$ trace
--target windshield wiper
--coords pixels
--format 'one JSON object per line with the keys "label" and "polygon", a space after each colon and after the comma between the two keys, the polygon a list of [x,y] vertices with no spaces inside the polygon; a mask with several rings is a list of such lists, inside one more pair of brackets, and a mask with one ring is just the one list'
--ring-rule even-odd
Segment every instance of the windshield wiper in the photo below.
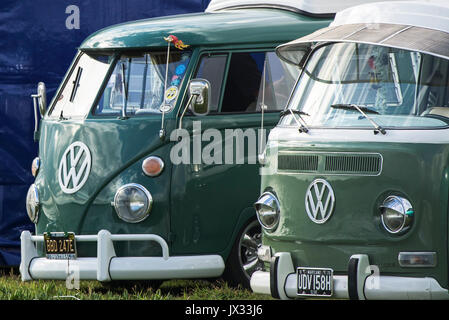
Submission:
{"label": "windshield wiper", "polygon": [[294,114],[300,115],[311,116],[307,113],[302,111],[290,109],[285,109],[287,110],[282,110],[280,113],[280,117],[284,117],[285,115],[293,113]]}
{"label": "windshield wiper", "polygon": [[73,86],[69,101],[72,102],[73,102],[77,92],[79,86],[81,75],[83,71],[83,69],[82,67],[78,67],[77,73],[74,81],[73,82]]}
{"label": "windshield wiper", "polygon": [[67,120],[69,119],[63,116],[63,111],[62,109],[59,117],[58,120]]}
{"label": "windshield wiper", "polygon": [[361,110],[365,112],[365,113],[378,114],[379,114],[379,112],[363,106],[359,106],[354,104],[335,104],[331,105],[332,108],[348,110],[353,110],[355,109],[360,111]]}
{"label": "windshield wiper", "polygon": [[368,119],[375,129],[374,133],[376,134],[379,132],[383,134],[384,135],[386,134],[386,130],[376,123],[372,118],[367,115],[367,113],[375,114],[379,114],[380,113],[376,111],[368,108],[367,107],[359,106],[355,104],[332,104],[331,107],[337,109],[352,110],[356,110],[362,114],[366,119]]}
{"label": "windshield wiper", "polygon": [[123,102],[121,113],[121,119],[128,119],[126,111],[128,95],[128,85],[126,82],[125,70],[125,66],[123,62],[121,65],[121,66],[122,94],[122,104]]}
{"label": "windshield wiper", "polygon": [[[298,127],[299,132],[302,132],[307,133],[309,130],[307,124],[301,115],[310,116],[309,114],[302,111],[296,110],[294,110],[289,108],[280,112],[280,116],[281,118],[288,114],[291,114],[295,120],[298,125],[299,129]],[[303,122],[298,121],[298,118]],[[299,116],[297,117],[295,115]]]}

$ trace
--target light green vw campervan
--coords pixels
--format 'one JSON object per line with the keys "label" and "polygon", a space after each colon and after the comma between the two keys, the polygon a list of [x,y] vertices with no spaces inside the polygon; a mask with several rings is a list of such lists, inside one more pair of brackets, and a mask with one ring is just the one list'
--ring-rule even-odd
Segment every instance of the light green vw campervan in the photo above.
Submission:
{"label": "light green vw campervan", "polygon": [[363,299],[436,299],[449,298],[448,230],[449,183],[449,7],[447,3],[430,1],[420,2],[408,1],[361,5],[339,12],[329,27],[281,46],[276,50],[282,59],[302,68],[302,74],[280,122],[269,136],[262,171],[262,193],[255,206],[263,229],[263,244],[258,253],[268,270],[255,272],[250,280],[254,292],[267,293],[277,298],[320,297]]}
{"label": "light green vw campervan", "polygon": [[39,154],[32,166],[35,182],[29,189],[27,200],[28,215],[36,225],[36,235],[25,232],[21,235],[22,247],[21,273],[23,281],[37,279],[95,279],[101,281],[122,280],[192,278],[210,278],[224,275],[232,282],[249,286],[249,277],[259,266],[256,253],[261,231],[252,205],[260,187],[256,154],[251,157],[238,155],[237,141],[227,149],[231,154],[221,153],[222,144],[217,139],[231,131],[230,141],[243,132],[243,141],[256,136],[261,123],[261,105],[263,101],[265,129],[274,127],[294,85],[299,70],[282,63],[274,52],[276,46],[326,26],[330,23],[327,12],[318,11],[316,16],[301,11],[301,6],[288,6],[282,3],[260,4],[250,1],[211,1],[208,12],[143,20],[121,24],[98,31],[83,42],[52,102],[46,107],[44,85],[40,85],[36,99],[43,117],[34,137],[39,140]]}

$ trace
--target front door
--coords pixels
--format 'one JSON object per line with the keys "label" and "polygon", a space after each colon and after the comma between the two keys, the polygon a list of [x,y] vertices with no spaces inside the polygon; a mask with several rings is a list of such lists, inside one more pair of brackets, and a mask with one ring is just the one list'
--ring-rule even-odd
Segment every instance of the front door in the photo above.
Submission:
{"label": "front door", "polygon": [[182,127],[188,135],[173,145],[171,160],[173,164],[171,195],[171,230],[173,237],[172,251],[176,254],[224,253],[232,244],[232,235],[255,212],[252,207],[260,192],[260,178],[257,157],[261,140],[265,141],[267,133],[260,134],[262,100],[267,106],[264,117],[264,128],[271,129],[279,121],[279,113],[284,107],[297,74],[297,70],[290,70],[283,66],[275,53],[261,50],[257,51],[213,52],[203,53],[193,77],[209,80],[210,86],[210,113],[205,116],[195,116],[187,111],[182,121]]}

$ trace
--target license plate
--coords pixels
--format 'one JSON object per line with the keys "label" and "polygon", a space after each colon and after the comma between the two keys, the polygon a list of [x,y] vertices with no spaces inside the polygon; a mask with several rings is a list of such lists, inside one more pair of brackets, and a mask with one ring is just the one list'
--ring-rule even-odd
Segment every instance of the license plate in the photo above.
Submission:
{"label": "license plate", "polygon": [[76,244],[75,237],[74,233],[56,232],[49,233],[44,233],[44,244],[46,256],[49,259],[76,259]]}
{"label": "license plate", "polygon": [[297,280],[298,278],[297,287],[298,287],[297,294],[303,296],[317,296],[328,297],[332,296],[333,288],[333,270],[325,268],[303,268],[299,267],[301,268],[297,268]]}

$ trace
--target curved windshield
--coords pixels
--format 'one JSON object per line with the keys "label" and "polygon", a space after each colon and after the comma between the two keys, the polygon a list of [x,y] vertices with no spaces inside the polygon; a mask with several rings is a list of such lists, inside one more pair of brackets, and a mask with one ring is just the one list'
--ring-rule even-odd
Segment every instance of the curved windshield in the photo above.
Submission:
{"label": "curved windshield", "polygon": [[113,60],[113,56],[108,56],[80,53],[76,60],[74,65],[67,76],[64,85],[59,92],[48,114],[51,117],[58,117],[61,119],[67,119],[73,117],[85,117],[89,111],[107,73]]}
{"label": "curved windshield", "polygon": [[122,55],[119,59],[115,59],[113,55],[100,55],[81,52],[70,71],[48,114],[51,117],[59,117],[59,119],[69,119],[73,117],[86,117],[98,95],[107,76],[113,67],[112,72],[98,102],[94,107],[94,114],[104,116],[118,116],[122,115],[131,116],[142,114],[161,114],[160,108],[164,104],[166,112],[174,108],[190,59],[190,52],[176,52],[170,53],[167,66],[167,52],[142,53],[133,55]]}
{"label": "curved windshield", "polygon": [[[399,49],[366,44],[350,43],[335,43],[316,48],[307,64],[288,107],[301,112],[301,116],[308,127],[337,128],[372,128],[374,123],[384,128],[416,128],[441,127],[449,125],[449,64],[448,60],[421,53]],[[287,125],[297,125],[293,115],[286,113],[280,124]]]}

